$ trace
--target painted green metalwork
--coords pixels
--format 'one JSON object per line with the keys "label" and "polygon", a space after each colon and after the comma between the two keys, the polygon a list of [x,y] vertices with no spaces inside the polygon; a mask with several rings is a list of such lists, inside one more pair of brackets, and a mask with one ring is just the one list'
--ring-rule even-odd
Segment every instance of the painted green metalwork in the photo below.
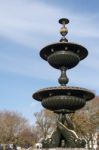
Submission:
{"label": "painted green metalwork", "polygon": [[95,97],[94,93],[84,88],[66,86],[69,81],[69,79],[66,74],[67,69],[71,69],[74,67],[82,60],[87,57],[88,53],[87,49],[84,47],[78,44],[69,42],[68,41],[65,36],[67,35],[68,31],[67,27],[65,25],[69,23],[69,19],[63,18],[59,20],[59,23],[63,25],[62,26],[60,30],[60,35],[61,33],[62,37],[59,42],[51,44],[43,48],[40,52],[40,56],[46,61],[53,67],[60,70],[61,74],[58,80],[58,81],[61,86],[57,87],[51,87],[39,90],[33,94],[33,98],[36,100],[41,101],[42,106],[58,114],[58,118],[56,130],[50,135],[50,138],[47,138],[42,141],[43,147],[44,148],[55,148],[59,147],[78,148],[84,148],[86,144],[85,140],[78,137],[74,130],[74,126],[69,116],[69,114],[74,112],[79,109],[85,106],[86,102],[94,98]]}

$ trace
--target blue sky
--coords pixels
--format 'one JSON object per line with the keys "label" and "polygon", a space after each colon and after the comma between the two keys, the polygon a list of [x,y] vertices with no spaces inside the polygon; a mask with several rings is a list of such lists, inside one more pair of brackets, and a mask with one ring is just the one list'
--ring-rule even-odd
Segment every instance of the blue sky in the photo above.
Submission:
{"label": "blue sky", "polygon": [[59,31],[61,26],[58,24],[58,20],[63,17],[67,17],[70,21],[68,28],[69,32],[67,36],[70,42],[75,42],[81,44],[87,48],[89,52],[88,57],[84,60],[76,67],[68,71],[68,76],[70,80],[68,85],[73,86],[79,86],[87,88],[95,91],[96,95],[99,95],[99,1],[97,0],[75,0],[41,0],[0,0],[0,110],[11,110],[17,111],[21,113],[32,123],[34,122],[34,112],[40,111],[42,108],[41,104],[32,99],[32,95],[35,91],[46,87],[53,86],[57,86],[58,84],[57,80],[60,74],[59,70],[56,70],[49,66],[47,62],[46,62],[40,58],[39,53],[40,49],[46,45],[54,42],[58,42],[60,38]]}

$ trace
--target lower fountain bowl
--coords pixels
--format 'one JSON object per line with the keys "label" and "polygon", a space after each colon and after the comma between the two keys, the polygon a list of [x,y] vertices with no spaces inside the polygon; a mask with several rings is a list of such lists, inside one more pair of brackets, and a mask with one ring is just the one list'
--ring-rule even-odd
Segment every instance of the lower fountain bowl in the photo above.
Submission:
{"label": "lower fountain bowl", "polygon": [[55,111],[56,110],[63,109],[76,110],[81,108],[85,105],[86,101],[82,98],[74,96],[59,95],[58,96],[54,96],[43,99],[42,102],[43,107],[47,108],[47,109]]}
{"label": "lower fountain bowl", "polygon": [[58,110],[63,109],[74,110],[79,109],[85,105],[86,101],[88,101],[94,98],[95,97],[94,93],[84,88],[74,87],[61,86],[57,87],[51,87],[43,89],[42,89],[38,91],[33,94],[33,98],[39,101],[41,101],[42,105],[46,108],[52,110]]}

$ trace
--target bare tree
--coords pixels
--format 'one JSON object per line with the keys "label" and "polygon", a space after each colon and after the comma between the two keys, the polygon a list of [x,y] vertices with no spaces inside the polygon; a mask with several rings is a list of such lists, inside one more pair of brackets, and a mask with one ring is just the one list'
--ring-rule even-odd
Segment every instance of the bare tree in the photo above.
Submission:
{"label": "bare tree", "polygon": [[99,97],[96,97],[95,99],[87,103],[87,104],[84,108],[79,111],[76,112],[72,117],[73,121],[75,124],[75,129],[76,131],[79,135],[80,136],[86,139],[88,148],[89,148],[91,144],[92,149],[93,148],[94,142],[94,138],[97,131],[98,129],[99,131]]}
{"label": "bare tree", "polygon": [[46,136],[50,134],[53,130],[55,126],[56,122],[56,115],[52,112],[48,110],[45,109],[40,112],[36,113],[35,114],[36,122],[35,126],[37,134],[38,134],[38,138],[42,138],[40,137],[45,138],[46,138]]}
{"label": "bare tree", "polygon": [[10,143],[8,142],[13,143],[17,143],[17,137],[19,137],[19,136],[24,130],[24,129],[28,128],[29,125],[27,120],[18,113],[16,112],[2,111],[4,112],[0,112],[0,142],[3,143]]}
{"label": "bare tree", "polygon": [[25,128],[25,129],[21,131],[17,138],[17,142],[19,146],[20,145],[22,147],[29,148],[27,147],[33,146],[36,141],[35,135],[32,131],[32,129],[30,126],[29,128]]}

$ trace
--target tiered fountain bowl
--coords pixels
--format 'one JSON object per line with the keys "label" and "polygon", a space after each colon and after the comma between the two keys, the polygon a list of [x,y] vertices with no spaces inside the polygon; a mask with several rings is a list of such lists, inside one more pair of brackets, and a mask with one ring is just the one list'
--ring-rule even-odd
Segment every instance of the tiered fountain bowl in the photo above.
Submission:
{"label": "tiered fountain bowl", "polygon": [[61,35],[63,36],[61,40],[57,43],[51,44],[43,48],[40,52],[40,54],[41,58],[48,62],[51,66],[57,69],[60,69],[61,71],[61,75],[58,81],[62,85],[58,87],[51,87],[43,89],[40,90],[33,94],[33,98],[41,102],[43,107],[53,111],[66,109],[72,111],[74,111],[83,107],[86,103],[86,101],[88,101],[94,98],[94,93],[84,88],[76,87],[67,87],[66,85],[68,82],[69,81],[66,75],[66,70],[70,69],[74,67],[89,54],[86,48],[78,44],[69,42],[68,41],[65,37],[68,32],[67,27],[66,29],[65,24],[69,23],[69,20],[64,18],[63,18],[59,20],[60,25],[61,24],[63,24],[63,26],[60,31]]}
{"label": "tiered fountain bowl", "polygon": [[83,107],[86,103],[86,101],[88,101],[92,99],[93,97],[94,99],[94,94],[88,90],[83,88],[75,87],[68,87],[64,86],[60,86],[58,87],[53,87],[42,89],[33,94],[33,98],[39,101],[41,101],[41,102],[43,106],[44,107],[50,110],[54,110],[53,111],[61,109],[73,110],[74,111]]}

